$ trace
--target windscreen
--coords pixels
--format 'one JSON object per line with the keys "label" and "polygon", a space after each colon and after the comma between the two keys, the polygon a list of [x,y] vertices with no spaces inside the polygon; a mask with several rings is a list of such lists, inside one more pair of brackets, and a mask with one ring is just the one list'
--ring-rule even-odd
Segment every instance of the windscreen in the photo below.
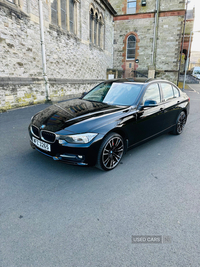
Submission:
{"label": "windscreen", "polygon": [[85,100],[95,101],[112,105],[120,105],[127,106],[135,104],[136,101],[142,89],[142,84],[121,83],[113,82],[106,82],[100,84],[91,91],[86,95],[82,98]]}
{"label": "windscreen", "polygon": [[198,70],[194,70],[194,74],[200,74],[200,69]]}

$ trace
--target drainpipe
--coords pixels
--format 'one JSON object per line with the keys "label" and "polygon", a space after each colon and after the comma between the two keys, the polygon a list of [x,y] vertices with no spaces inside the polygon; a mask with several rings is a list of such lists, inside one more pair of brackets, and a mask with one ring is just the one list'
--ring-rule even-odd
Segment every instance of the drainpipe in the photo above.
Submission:
{"label": "drainpipe", "polygon": [[[112,43],[113,41],[112,48],[112,70],[114,67],[114,29],[115,25],[113,21],[112,26],[113,26],[112,33]],[[117,77],[116,76],[118,75],[116,75],[115,74],[115,78],[119,78]]]}
{"label": "drainpipe", "polygon": [[159,17],[160,5],[160,0],[156,0],[156,4],[155,17],[154,32],[153,45],[152,62],[153,67],[154,65],[155,71],[156,69],[156,55],[157,45],[158,29],[158,21]]}
{"label": "drainpipe", "polygon": [[190,51],[191,43],[191,39],[193,32],[194,31],[191,31],[189,41],[189,45],[188,49],[187,58],[185,66],[185,69],[184,78],[182,91],[184,91],[185,88],[186,76],[189,63]]}
{"label": "drainpipe", "polygon": [[45,84],[46,100],[47,102],[50,101],[49,90],[49,83],[46,71],[46,59],[45,50],[44,37],[44,33],[43,18],[42,1],[40,0],[38,0],[39,8],[40,27],[40,36],[42,57],[43,72],[43,76]]}
{"label": "drainpipe", "polygon": [[180,77],[180,73],[181,63],[183,51],[184,42],[185,34],[186,21],[187,15],[187,9],[189,1],[187,0],[186,5],[186,9],[184,17],[184,25],[182,35],[181,51],[179,62],[178,76],[177,85],[178,85]]}

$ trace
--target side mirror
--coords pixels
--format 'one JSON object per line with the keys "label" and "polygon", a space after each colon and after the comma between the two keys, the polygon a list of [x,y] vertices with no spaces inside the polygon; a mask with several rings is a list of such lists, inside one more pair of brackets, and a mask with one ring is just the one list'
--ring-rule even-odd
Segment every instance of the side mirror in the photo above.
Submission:
{"label": "side mirror", "polygon": [[142,109],[148,107],[154,107],[158,106],[157,101],[153,100],[146,100],[143,106],[142,105]]}
{"label": "side mirror", "polygon": [[87,93],[88,92],[83,92],[81,96],[82,99]]}

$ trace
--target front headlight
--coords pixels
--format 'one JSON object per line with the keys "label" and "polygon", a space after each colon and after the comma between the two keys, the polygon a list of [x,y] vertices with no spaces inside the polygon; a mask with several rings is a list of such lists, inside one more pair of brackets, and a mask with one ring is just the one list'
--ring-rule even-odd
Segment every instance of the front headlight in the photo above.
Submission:
{"label": "front headlight", "polygon": [[92,140],[97,136],[97,133],[84,133],[84,134],[68,135],[63,135],[63,136],[61,135],[58,137],[60,145],[61,144],[63,143],[63,140],[69,143],[80,144],[84,144],[88,143]]}

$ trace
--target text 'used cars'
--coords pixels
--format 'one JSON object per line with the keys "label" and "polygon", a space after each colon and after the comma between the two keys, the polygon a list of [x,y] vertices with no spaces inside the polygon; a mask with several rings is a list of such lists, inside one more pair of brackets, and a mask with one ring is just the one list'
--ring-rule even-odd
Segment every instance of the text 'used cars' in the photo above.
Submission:
{"label": "text 'used cars'", "polygon": [[124,154],[128,149],[161,133],[168,132],[178,135],[182,133],[189,113],[190,98],[171,82],[163,80],[148,79],[145,81],[141,78],[134,78],[134,80],[130,79],[109,80],[101,83],[80,98],[64,101],[50,106],[33,116],[29,126],[29,130],[31,146],[44,154],[51,157],[55,160],[60,160],[69,164],[80,165],[95,165],[99,168],[106,171],[114,169],[120,162]]}

